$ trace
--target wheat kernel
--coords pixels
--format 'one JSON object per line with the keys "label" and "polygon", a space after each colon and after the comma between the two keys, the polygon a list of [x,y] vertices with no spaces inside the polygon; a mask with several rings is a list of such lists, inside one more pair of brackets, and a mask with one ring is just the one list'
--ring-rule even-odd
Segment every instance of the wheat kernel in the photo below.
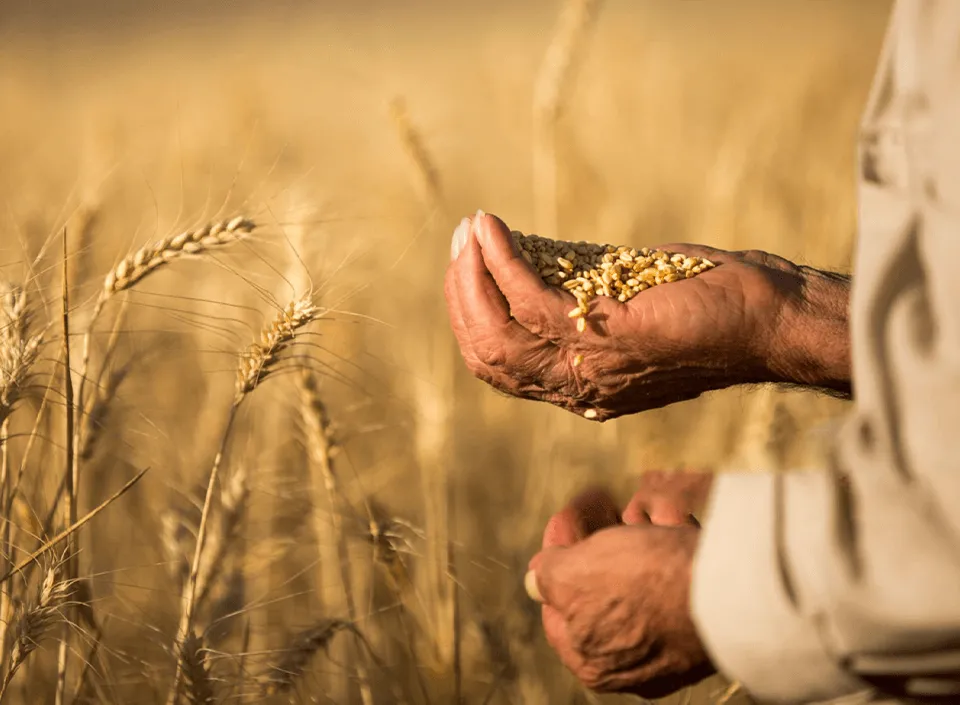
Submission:
{"label": "wheat kernel", "polygon": [[567,314],[575,319],[578,330],[583,333],[587,327],[584,318],[592,300],[599,296],[615,298],[621,303],[625,303],[641,292],[653,286],[691,278],[713,266],[709,261],[679,253],[656,249],[594,244],[581,241],[576,243],[554,240],[534,235],[526,235],[514,230],[512,236],[525,260],[537,269],[542,280],[549,285],[560,287],[575,296],[578,306]]}

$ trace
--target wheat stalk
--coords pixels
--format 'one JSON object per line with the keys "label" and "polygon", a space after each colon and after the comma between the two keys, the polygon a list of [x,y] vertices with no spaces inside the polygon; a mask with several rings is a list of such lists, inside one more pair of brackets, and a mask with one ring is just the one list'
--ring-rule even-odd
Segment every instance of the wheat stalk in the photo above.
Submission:
{"label": "wheat stalk", "polygon": [[[325,519],[320,513],[320,487],[324,487],[329,513],[329,521],[333,530],[340,579],[348,618],[352,622],[356,622],[357,614],[350,569],[348,548],[344,532],[341,511],[348,506],[339,489],[334,463],[337,447],[333,435],[327,410],[320,392],[316,375],[306,369],[300,377],[300,405],[311,469],[320,477],[314,476],[312,483],[314,495],[313,514],[316,536],[319,543],[325,534]],[[356,665],[357,678],[363,705],[372,705],[373,699],[369,681],[369,675],[362,654]]]}
{"label": "wheat stalk", "polygon": [[0,576],[0,584],[4,583],[14,576],[25,570],[39,558],[70,537],[110,505],[121,497],[133,487],[147,473],[148,469],[144,469],[139,472],[112,495],[102,502],[96,507],[72,524],[41,544],[37,549],[23,559],[15,566]]}
{"label": "wheat stalk", "polygon": [[[74,525],[77,520],[77,480],[75,456],[77,447],[73,442],[76,436],[74,426],[77,420],[74,413],[74,389],[72,376],[70,343],[69,282],[67,247],[67,235],[64,229],[61,291],[62,353],[64,364],[64,389],[66,409],[65,442],[66,453],[65,466],[67,509],[67,525]],[[64,623],[58,656],[57,686],[55,694],[55,705],[63,705],[65,696],[69,654],[68,642],[70,634],[69,617]],[[69,556],[66,561],[67,578],[72,585],[78,574],[75,535],[70,535],[67,540],[67,549]]]}
{"label": "wheat stalk", "polygon": [[221,493],[220,516],[216,532],[210,535],[204,558],[197,579],[197,607],[203,604],[208,596],[230,550],[241,536],[240,528],[249,496],[246,470],[241,466],[233,474]]}
{"label": "wheat stalk", "polygon": [[[246,353],[241,355],[236,379],[235,394],[209,477],[199,524],[191,569],[185,585],[181,602],[181,612],[176,641],[178,653],[190,632],[197,604],[198,586],[212,500],[224,454],[238,411],[244,399],[275,371],[281,355],[293,342],[302,329],[322,315],[322,309],[314,304],[312,295],[308,294],[291,302],[276,315],[272,322],[263,329],[259,340],[252,344]],[[178,656],[174,678],[168,698],[168,705],[175,705],[178,699],[184,664]]]}
{"label": "wheat stalk", "polygon": [[89,460],[93,457],[96,445],[105,427],[112,402],[120,385],[129,373],[130,365],[125,365],[108,374],[104,383],[97,386],[96,392],[89,404],[89,408],[81,420],[82,427],[80,435],[81,441],[79,448],[79,459],[84,462]]}

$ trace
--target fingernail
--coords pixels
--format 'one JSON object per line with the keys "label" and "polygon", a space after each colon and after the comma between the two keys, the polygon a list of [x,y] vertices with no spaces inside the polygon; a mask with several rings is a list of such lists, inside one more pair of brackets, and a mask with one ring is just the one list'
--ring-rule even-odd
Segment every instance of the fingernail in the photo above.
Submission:
{"label": "fingernail", "polygon": [[530,570],[525,574],[524,581],[524,587],[529,597],[533,600],[539,603],[543,603],[544,601],[538,585],[535,571]]}
{"label": "fingernail", "polygon": [[466,245],[470,234],[470,228],[471,224],[469,218],[463,218],[460,223],[454,231],[451,243],[451,261],[455,261]]}
{"label": "fingernail", "polygon": [[474,217],[473,222],[473,233],[479,237],[480,233],[479,230],[481,219],[487,214],[482,210],[478,209]]}

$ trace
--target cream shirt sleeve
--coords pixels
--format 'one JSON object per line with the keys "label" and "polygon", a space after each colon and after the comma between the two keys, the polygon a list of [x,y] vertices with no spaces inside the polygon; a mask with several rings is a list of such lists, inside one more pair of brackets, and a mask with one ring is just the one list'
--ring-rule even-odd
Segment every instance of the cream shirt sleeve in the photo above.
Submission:
{"label": "cream shirt sleeve", "polygon": [[790,703],[820,702],[856,693],[911,702],[960,703],[960,0],[901,0],[895,6],[863,124],[860,151],[860,229],[852,305],[853,360],[855,409],[837,438],[829,467],[820,472],[729,474],[718,477],[694,572],[693,611],[705,642],[720,669],[762,701]]}

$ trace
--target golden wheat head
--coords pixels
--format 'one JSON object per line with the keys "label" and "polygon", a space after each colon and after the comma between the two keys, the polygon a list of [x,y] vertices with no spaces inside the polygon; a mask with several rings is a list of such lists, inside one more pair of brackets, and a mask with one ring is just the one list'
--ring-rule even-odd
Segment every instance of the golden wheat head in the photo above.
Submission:
{"label": "golden wheat head", "polygon": [[26,293],[21,287],[0,280],[0,425],[4,421],[22,395],[29,379],[30,371],[38,357],[43,334],[30,335],[30,324]]}
{"label": "golden wheat head", "polygon": [[209,223],[197,229],[166,238],[144,247],[123,259],[105,278],[100,298],[104,299],[129,288],[158,268],[175,259],[186,256],[202,254],[211,250],[232,244],[252,233],[256,226],[253,221],[242,216],[238,216],[233,219]]}
{"label": "golden wheat head", "polygon": [[275,369],[280,355],[290,344],[303,327],[320,317],[321,309],[314,304],[312,297],[308,295],[292,302],[277,314],[273,321],[263,329],[260,340],[252,345],[241,359],[237,375],[236,390],[238,398],[252,391]]}

